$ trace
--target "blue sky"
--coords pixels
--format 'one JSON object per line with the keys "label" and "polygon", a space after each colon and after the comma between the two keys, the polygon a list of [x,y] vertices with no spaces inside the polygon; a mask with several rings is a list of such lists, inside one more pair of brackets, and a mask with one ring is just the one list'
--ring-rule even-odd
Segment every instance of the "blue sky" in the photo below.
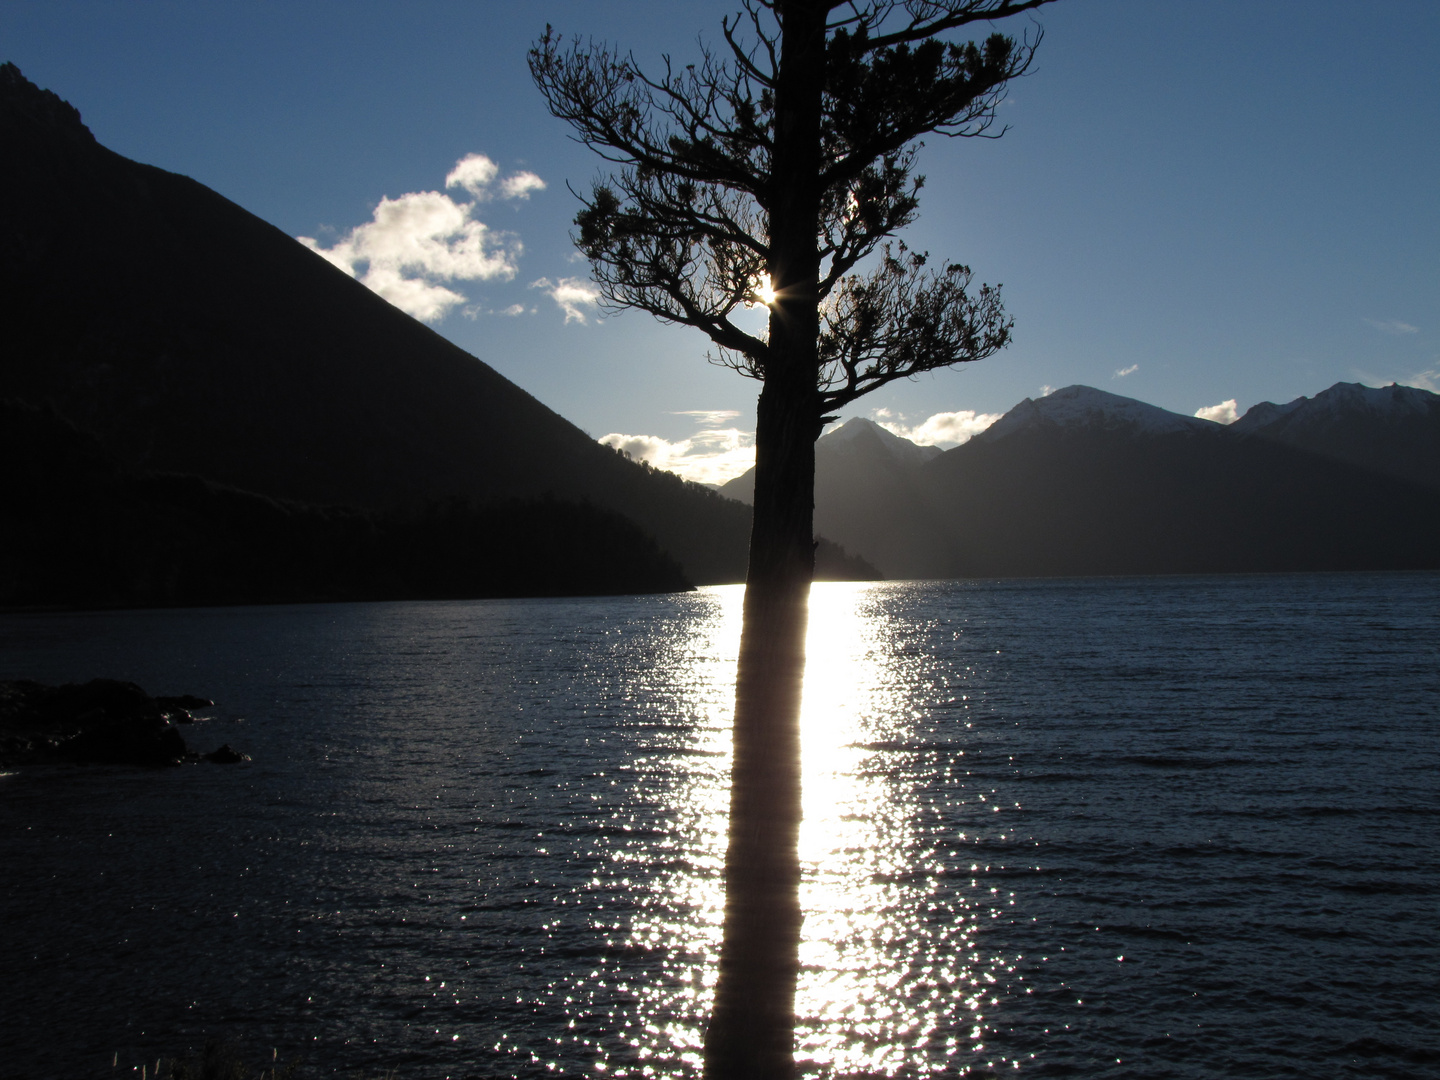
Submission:
{"label": "blue sky", "polygon": [[[910,245],[971,266],[978,280],[1003,283],[1016,343],[994,359],[885,388],[848,411],[940,437],[964,432],[964,414],[994,415],[1047,388],[1083,383],[1186,413],[1234,399],[1240,412],[1261,400],[1286,401],[1342,381],[1440,386],[1440,6],[1429,0],[1366,4],[1280,0],[1062,0],[1035,13],[1046,34],[1031,75],[1015,83],[1001,114],[1010,129],[1001,141],[931,139],[920,157],[927,184]],[[471,277],[431,277],[391,293],[431,315],[431,325],[595,436],[626,434],[663,464],[712,454],[700,477],[743,464],[757,384],[706,364],[703,337],[632,312],[603,320],[584,300],[585,263],[575,261],[568,234],[577,203],[565,185],[586,186],[601,164],[548,115],[524,68],[527,47],[546,26],[627,45],[641,61],[693,57],[697,34],[714,38],[729,4],[688,2],[308,2],[0,0],[0,56],[77,106],[98,139],[121,154],[191,176],[335,258],[369,252],[373,271],[448,215],[455,229],[433,266]],[[459,298],[435,306],[438,288]]]}

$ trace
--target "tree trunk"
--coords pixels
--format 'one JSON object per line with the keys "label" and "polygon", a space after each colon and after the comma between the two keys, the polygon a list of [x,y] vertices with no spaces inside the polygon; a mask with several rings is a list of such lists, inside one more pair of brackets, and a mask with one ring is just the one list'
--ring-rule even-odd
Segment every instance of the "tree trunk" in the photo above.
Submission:
{"label": "tree trunk", "polygon": [[[805,659],[808,590],[814,562],[810,523],[813,512],[813,411],[798,417],[766,401],[774,397],[768,385],[761,395],[761,418],[757,431],[757,492],[750,576],[747,582],[736,689],[724,928],[715,1003],[706,1039],[706,1076],[712,1080],[779,1080],[793,1076],[794,1001],[801,922],[797,844],[801,813],[799,716]],[[761,513],[759,447],[767,421],[783,429],[803,422],[808,432],[781,469],[771,468],[773,493],[772,513]]]}
{"label": "tree trunk", "polygon": [[801,812],[799,720],[809,588],[813,575],[814,443],[820,432],[817,363],[818,312],[819,122],[824,67],[825,9],[813,0],[777,4],[783,34],[775,120],[774,183],[769,202],[772,285],[778,295],[772,309],[764,383],[758,404],[756,479],[751,542],[736,691],[724,931],[714,1009],[705,1040],[706,1075],[709,1080],[786,1080],[794,1074],[794,1000],[801,921],[797,843]]}

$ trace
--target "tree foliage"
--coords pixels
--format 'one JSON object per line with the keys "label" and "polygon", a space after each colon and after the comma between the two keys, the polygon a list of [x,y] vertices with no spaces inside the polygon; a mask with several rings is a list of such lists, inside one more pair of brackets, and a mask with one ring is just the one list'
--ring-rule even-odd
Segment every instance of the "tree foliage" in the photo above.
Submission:
{"label": "tree foliage", "polygon": [[951,31],[1036,8],[1048,0],[926,0],[819,3],[825,22],[814,232],[819,268],[812,281],[787,281],[772,244],[772,222],[795,178],[776,169],[781,140],[776,109],[788,8],[784,0],[745,0],[743,12],[722,21],[723,49],[702,45],[698,62],[679,67],[666,57],[658,74],[647,74],[629,54],[592,42],[566,41],[549,27],[530,55],[531,72],[554,114],[570,123],[578,139],[618,167],[583,196],[576,238],[611,309],[635,308],[704,331],[718,347],[711,359],[764,381],[778,363],[767,334],[747,332],[736,317],[745,307],[769,300],[765,285],[775,282],[777,307],[790,300],[817,305],[821,320],[815,376],[817,411],[829,412],[888,382],[990,355],[1008,343],[1011,327],[995,287],[973,289],[970,269],[957,263],[932,268],[924,255],[886,246],[886,240],[915,220],[924,179],[914,169],[922,136],[992,137],[1007,82],[1028,69],[1040,31],[1020,41],[993,32],[980,43],[942,40]]}

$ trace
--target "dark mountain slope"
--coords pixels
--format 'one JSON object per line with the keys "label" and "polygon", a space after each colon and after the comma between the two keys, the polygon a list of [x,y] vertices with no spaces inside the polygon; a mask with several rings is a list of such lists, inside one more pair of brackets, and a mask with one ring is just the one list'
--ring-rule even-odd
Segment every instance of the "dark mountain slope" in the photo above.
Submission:
{"label": "dark mountain slope", "polygon": [[[922,447],[898,437],[869,420],[856,417],[821,437],[816,444],[815,529],[870,561],[887,577],[916,576],[908,572],[912,567],[933,564],[940,543],[940,521],[932,511],[922,483],[923,465],[941,453],[937,448]],[[753,500],[754,478],[753,468],[722,487],[721,493],[749,503]]]}
{"label": "dark mountain slope", "polygon": [[1440,490],[1440,396],[1420,388],[1400,386],[1368,387],[1361,384],[1338,383],[1311,398],[1302,397],[1281,406],[1265,401],[1251,408],[1230,429],[1237,434],[1273,441]]}
{"label": "dark mountain slope", "polygon": [[[1140,422],[1127,422],[1113,410],[1072,411],[1069,422],[998,422],[991,430],[927,464],[925,481],[937,506],[947,514],[945,557],[924,569],[924,576],[1069,575],[1432,568],[1440,565],[1440,496],[1419,486],[1281,444],[1239,437],[1223,427],[1153,410]],[[1096,401],[1101,392],[1073,387],[1075,400]]]}
{"label": "dark mountain slope", "polygon": [[743,579],[750,511],[704,488],[639,467],[596,442],[485,365],[379,298],[288,236],[193,180],[125,159],[97,144],[72,107],[0,66],[0,309],[6,332],[0,352],[0,395],[50,405],[97,439],[128,469],[189,474],[273,497],[378,508],[452,496],[479,502],[544,494],[591,501],[629,516],[679,558],[690,577],[699,582]]}
{"label": "dark mountain slope", "polygon": [[[888,576],[905,578],[1431,568],[1440,566],[1440,494],[1410,481],[1275,441],[1087,387],[1073,386],[1020,404],[971,441],[935,457],[864,420],[853,420],[817,443],[816,520],[827,534],[878,565]],[[1338,419],[1329,430],[1343,440],[1346,425]],[[725,488],[744,496],[744,476]],[[1375,441],[1382,447],[1389,430],[1381,423]]]}
{"label": "dark mountain slope", "polygon": [[478,506],[455,500],[398,510],[361,510],[291,502],[246,492],[192,476],[132,472],[116,464],[99,443],[49,410],[0,400],[0,501],[6,526],[0,530],[0,606],[112,607],[317,601],[614,594],[681,590],[689,587],[679,566],[627,518],[590,505],[550,500],[504,500]]}

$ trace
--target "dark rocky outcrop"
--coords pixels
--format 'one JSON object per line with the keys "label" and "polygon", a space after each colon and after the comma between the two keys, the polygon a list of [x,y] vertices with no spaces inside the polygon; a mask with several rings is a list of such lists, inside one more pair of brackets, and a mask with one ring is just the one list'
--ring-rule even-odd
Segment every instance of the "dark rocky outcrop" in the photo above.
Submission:
{"label": "dark rocky outcrop", "polygon": [[[190,710],[211,706],[211,701],[193,696],[153,698],[134,683],[97,678],[89,682],[51,687],[27,680],[0,682],[0,764],[11,765],[51,760],[157,767],[201,760],[202,756],[191,752],[175,724],[195,721]],[[249,759],[226,745],[202,759],[222,763]]]}
{"label": "dark rocky outcrop", "polygon": [[250,756],[234,749],[228,743],[207,754],[202,755],[204,760],[217,764],[235,764],[251,760]]}

